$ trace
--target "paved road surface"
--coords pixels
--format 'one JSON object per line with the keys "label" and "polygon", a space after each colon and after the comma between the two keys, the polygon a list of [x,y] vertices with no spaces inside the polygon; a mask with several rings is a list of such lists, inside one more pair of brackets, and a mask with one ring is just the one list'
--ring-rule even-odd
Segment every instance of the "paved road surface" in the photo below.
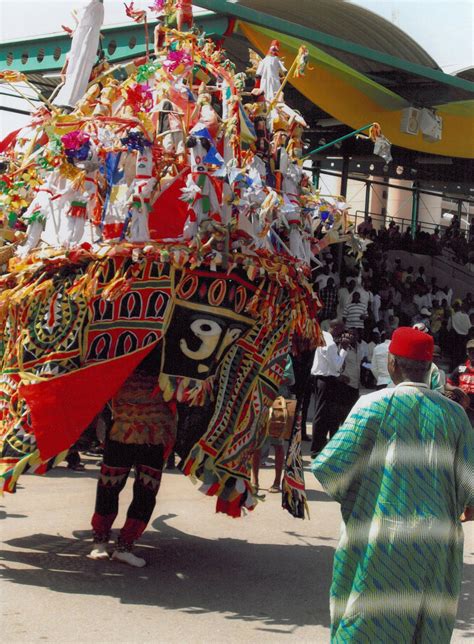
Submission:
{"label": "paved road surface", "polygon": [[[278,644],[293,641],[320,643],[329,642],[328,594],[333,554],[339,531],[339,507],[327,498],[308,471],[307,480],[311,520],[295,520],[280,508],[280,495],[269,494],[253,513],[238,520],[214,514],[215,501],[199,493],[187,478],[177,471],[165,473],[154,517],[137,550],[150,564],[140,571],[115,562],[95,562],[86,557],[90,547],[89,523],[94,500],[98,460],[86,457],[87,471],[73,474],[61,466],[46,477],[23,476],[18,494],[0,498],[0,513],[2,534],[1,633],[3,642],[93,642],[142,643],[274,642]],[[474,638],[474,543],[472,525],[466,531],[464,584],[453,642],[466,642]],[[272,481],[272,469],[263,469],[261,483],[268,487]],[[123,493],[122,510],[130,497],[130,481]]]}

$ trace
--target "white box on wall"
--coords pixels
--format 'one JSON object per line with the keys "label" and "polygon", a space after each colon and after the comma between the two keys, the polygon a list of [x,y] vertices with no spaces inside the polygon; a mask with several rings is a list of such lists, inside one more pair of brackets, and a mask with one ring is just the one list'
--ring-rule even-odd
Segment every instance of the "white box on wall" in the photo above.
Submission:
{"label": "white box on wall", "polygon": [[423,136],[425,140],[434,142],[442,140],[442,117],[438,116],[435,112],[429,109],[422,108],[419,123]]}
{"label": "white box on wall", "polygon": [[420,110],[414,107],[409,107],[402,110],[401,124],[400,127],[401,132],[412,135],[417,135],[419,131]]}

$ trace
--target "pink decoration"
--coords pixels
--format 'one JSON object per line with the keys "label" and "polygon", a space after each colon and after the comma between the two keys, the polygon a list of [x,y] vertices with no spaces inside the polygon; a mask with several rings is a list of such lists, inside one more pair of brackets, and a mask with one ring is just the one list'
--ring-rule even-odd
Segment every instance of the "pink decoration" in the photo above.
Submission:
{"label": "pink decoration", "polygon": [[79,150],[82,146],[90,141],[90,136],[86,133],[80,130],[75,130],[66,134],[61,137],[61,141],[63,144],[65,150]]}
{"label": "pink decoration", "polygon": [[163,65],[168,72],[182,74],[192,67],[193,63],[192,57],[187,51],[183,50],[177,50],[173,51],[169,51],[167,59],[163,63]]}
{"label": "pink decoration", "polygon": [[154,0],[153,4],[148,7],[149,9],[158,13],[162,13],[165,8],[166,4],[166,0]]}

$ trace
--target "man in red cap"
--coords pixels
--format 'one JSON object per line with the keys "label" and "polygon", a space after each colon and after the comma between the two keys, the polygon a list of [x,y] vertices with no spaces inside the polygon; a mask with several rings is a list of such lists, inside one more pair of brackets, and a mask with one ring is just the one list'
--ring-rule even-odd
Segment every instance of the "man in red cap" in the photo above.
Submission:
{"label": "man in red cap", "polygon": [[474,519],[474,435],[464,409],[427,385],[433,354],[433,338],[417,329],[402,326],[394,332],[389,348],[388,369],[395,387],[374,392],[359,399],[343,425],[312,464],[312,471],[331,497],[341,504],[343,527],[335,558],[331,594],[331,642],[424,642],[449,643],[455,619],[461,583],[463,548],[463,534],[460,517],[464,511],[464,520]]}

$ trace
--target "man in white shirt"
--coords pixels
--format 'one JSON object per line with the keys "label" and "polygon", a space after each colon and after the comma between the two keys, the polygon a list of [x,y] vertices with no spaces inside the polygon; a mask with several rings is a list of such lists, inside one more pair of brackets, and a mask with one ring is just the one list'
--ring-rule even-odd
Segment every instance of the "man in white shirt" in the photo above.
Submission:
{"label": "man in white shirt", "polygon": [[424,287],[422,288],[419,287],[417,293],[413,297],[413,302],[417,305],[419,312],[423,308],[430,308],[431,302],[426,290]]}
{"label": "man in white shirt", "polygon": [[361,379],[361,364],[363,360],[367,358],[367,344],[363,341],[358,341],[358,333],[353,330],[349,330],[344,333],[343,338],[347,338],[348,342],[347,351],[342,371],[339,380],[339,401],[340,423],[344,421],[347,416],[359,397],[359,390]]}
{"label": "man in white shirt", "polygon": [[339,288],[340,284],[340,274],[334,269],[330,271],[329,277],[332,277],[337,288]]}
{"label": "man in white shirt", "polygon": [[343,319],[347,327],[353,329],[363,329],[364,327],[365,319],[367,319],[367,307],[360,300],[360,293],[355,290],[352,296],[352,301],[347,304],[343,313]]}
{"label": "man in white shirt", "polygon": [[323,449],[327,442],[327,435],[333,436],[338,429],[340,417],[338,406],[338,384],[337,380],[343,367],[348,344],[347,340],[343,340],[340,350],[333,339],[341,335],[344,326],[338,319],[330,322],[329,331],[322,331],[325,345],[316,349],[311,372],[315,401],[315,411],[313,420],[311,453],[313,457]]}
{"label": "man in white shirt", "polygon": [[373,296],[372,311],[375,323],[376,322],[380,321],[380,316],[381,298],[379,294],[375,293]]}
{"label": "man in white shirt", "polygon": [[418,270],[418,272],[416,276],[415,281],[417,280],[421,280],[426,283],[426,279],[425,270],[423,266],[420,266]]}
{"label": "man in white shirt", "polygon": [[361,285],[357,286],[356,290],[360,295],[360,302],[365,305],[367,312],[372,304],[373,298],[373,294],[370,289],[370,282],[364,280]]}
{"label": "man in white shirt", "polygon": [[324,288],[326,287],[328,279],[329,279],[330,275],[330,268],[328,264],[327,264],[322,268],[322,272],[316,277],[315,282],[319,292]]}
{"label": "man in white shirt", "polygon": [[337,312],[338,318],[342,318],[342,315],[347,304],[351,301],[352,295],[356,287],[356,283],[354,279],[350,279],[347,283],[344,281],[339,289],[338,294],[338,305]]}
{"label": "man in white shirt", "polygon": [[376,388],[377,390],[385,388],[391,380],[388,370],[388,357],[391,333],[389,333],[385,338],[384,342],[376,346],[373,351],[371,365],[371,369],[376,381]]}
{"label": "man in white shirt", "polygon": [[451,370],[464,361],[466,349],[466,344],[471,324],[469,315],[467,312],[468,305],[462,305],[458,302],[453,303],[453,311],[447,328],[451,330],[452,339]]}
{"label": "man in white shirt", "polygon": [[439,288],[434,295],[432,298],[437,300],[442,304],[443,300],[446,300],[448,306],[451,306],[453,292],[451,288],[448,289],[446,286],[443,288]]}

